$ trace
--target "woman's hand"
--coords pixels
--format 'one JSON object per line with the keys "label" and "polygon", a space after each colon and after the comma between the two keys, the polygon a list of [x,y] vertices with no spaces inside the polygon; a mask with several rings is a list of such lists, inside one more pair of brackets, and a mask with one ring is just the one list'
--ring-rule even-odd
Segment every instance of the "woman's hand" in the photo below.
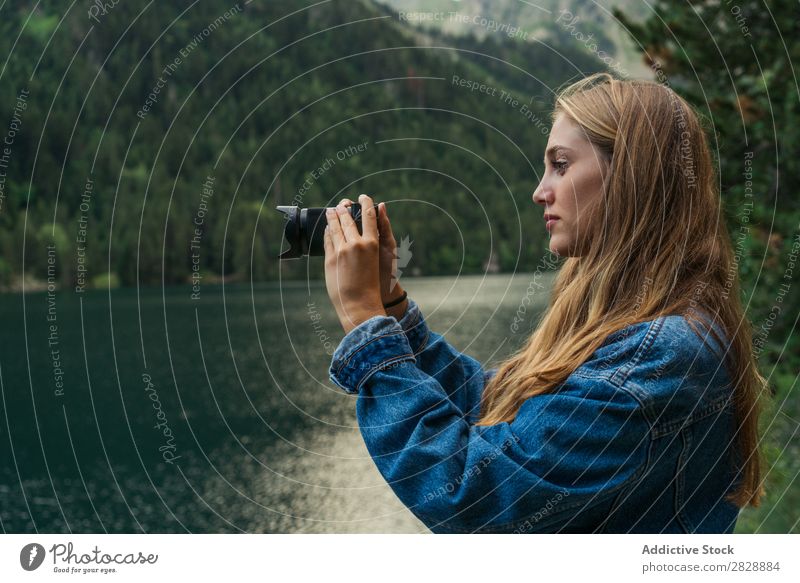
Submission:
{"label": "woman's hand", "polygon": [[[397,264],[398,258],[397,245],[388,216],[385,203],[381,202],[378,206],[379,255],[379,273],[381,297],[382,304],[387,304],[403,295],[404,291],[397,279]],[[399,304],[385,310],[388,315],[400,320],[407,308],[408,301],[407,299]],[[354,203],[349,199],[343,198],[339,204],[348,207]]]}
{"label": "woman's hand", "polygon": [[377,219],[373,201],[366,195],[360,195],[359,200],[362,207],[362,228],[363,234],[359,234],[357,226],[346,206],[341,204],[334,209],[326,210],[327,225],[324,238],[326,288],[346,334],[363,322],[377,315],[387,315],[381,300],[381,292],[379,276],[379,244]]}

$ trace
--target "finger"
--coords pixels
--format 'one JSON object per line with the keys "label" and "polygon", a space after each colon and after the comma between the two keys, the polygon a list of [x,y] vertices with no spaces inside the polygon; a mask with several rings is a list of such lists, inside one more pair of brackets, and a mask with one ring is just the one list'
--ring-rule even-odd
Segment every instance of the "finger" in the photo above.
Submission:
{"label": "finger", "polygon": [[382,244],[387,241],[388,237],[386,228],[385,227],[385,212],[382,202],[378,206],[378,215],[377,219],[378,225],[378,236]]}
{"label": "finger", "polygon": [[384,201],[379,206],[380,213],[379,214],[379,226],[382,238],[389,240],[393,237],[392,227],[388,217],[388,213]]}
{"label": "finger", "polygon": [[338,250],[345,241],[344,235],[342,231],[342,227],[339,220],[338,215],[335,209],[327,209],[326,213],[326,217],[331,240],[334,246],[334,250]]}
{"label": "finger", "polygon": [[336,209],[338,215],[338,219],[341,225],[342,235],[345,241],[352,241],[357,240],[360,236],[357,226],[350,213],[350,209],[340,204]]}
{"label": "finger", "polygon": [[359,202],[362,208],[362,225],[363,235],[368,238],[374,239],[378,239],[378,234],[377,215],[373,200],[366,194],[359,195]]}
{"label": "finger", "polygon": [[331,237],[331,230],[327,225],[324,231],[324,238],[323,236],[324,243],[324,247],[325,257],[331,257],[335,250]]}
{"label": "finger", "polygon": [[351,206],[353,203],[354,202],[347,198],[343,198],[340,202],[340,203],[338,204],[343,205],[348,207]]}

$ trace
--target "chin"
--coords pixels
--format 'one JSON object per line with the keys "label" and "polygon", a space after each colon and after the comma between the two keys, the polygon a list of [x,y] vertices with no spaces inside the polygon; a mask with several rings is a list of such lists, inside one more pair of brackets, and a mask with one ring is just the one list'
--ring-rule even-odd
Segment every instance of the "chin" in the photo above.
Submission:
{"label": "chin", "polygon": [[550,252],[564,258],[569,257],[579,257],[583,254],[577,247],[576,243],[562,234],[557,234],[549,239],[549,248]]}
{"label": "chin", "polygon": [[550,252],[555,254],[559,256],[565,256],[565,250],[564,246],[559,243],[561,242],[557,240],[558,238],[550,239],[549,248]]}

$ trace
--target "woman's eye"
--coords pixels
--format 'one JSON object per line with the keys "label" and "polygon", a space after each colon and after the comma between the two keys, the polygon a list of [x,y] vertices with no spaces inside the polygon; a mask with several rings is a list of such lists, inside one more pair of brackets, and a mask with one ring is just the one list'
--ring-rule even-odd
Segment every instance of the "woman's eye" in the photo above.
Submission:
{"label": "woman's eye", "polygon": [[552,165],[556,170],[559,174],[563,174],[563,173],[566,169],[567,165],[567,161],[563,160],[560,160],[552,162]]}

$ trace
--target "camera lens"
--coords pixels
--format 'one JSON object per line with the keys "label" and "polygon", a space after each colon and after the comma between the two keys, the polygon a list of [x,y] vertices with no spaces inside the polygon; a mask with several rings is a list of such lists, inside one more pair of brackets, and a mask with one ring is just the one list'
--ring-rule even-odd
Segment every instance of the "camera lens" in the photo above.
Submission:
{"label": "camera lens", "polygon": [[[324,256],[324,230],[327,225],[326,208],[302,208],[295,206],[279,206],[275,209],[284,214],[287,220],[284,231],[284,236],[290,247],[278,255],[278,259],[289,259],[300,258],[304,256]],[[361,214],[361,204],[354,203],[347,208],[357,226],[359,233],[362,233]]]}

